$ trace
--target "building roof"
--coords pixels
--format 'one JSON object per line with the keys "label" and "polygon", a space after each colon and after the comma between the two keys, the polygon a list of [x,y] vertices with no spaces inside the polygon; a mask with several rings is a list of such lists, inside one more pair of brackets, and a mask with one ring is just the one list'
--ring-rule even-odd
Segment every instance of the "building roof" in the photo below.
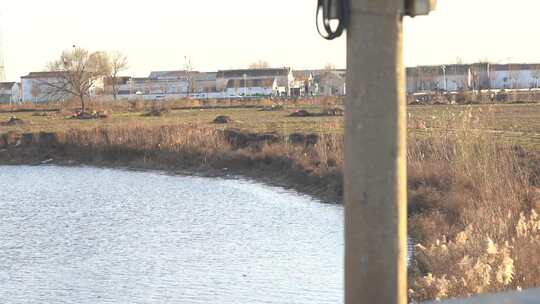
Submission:
{"label": "building roof", "polygon": [[526,64],[522,63],[511,63],[507,64],[491,64],[490,66],[490,70],[494,71],[523,70],[540,70],[540,64],[536,63],[530,63]]}
{"label": "building roof", "polygon": [[[406,70],[406,75],[409,76],[424,77],[441,76],[445,73],[443,70],[443,65],[429,65],[431,66],[426,66],[408,67]],[[446,70],[446,75],[467,75],[470,69],[473,68],[473,65],[463,64],[449,64],[444,66]],[[480,65],[475,65],[475,68],[480,68]],[[484,69],[487,69],[487,65],[486,65]]]}
{"label": "building roof", "polygon": [[133,83],[145,83],[166,84],[177,84],[181,83],[183,84],[188,83],[188,79],[186,78],[175,79],[161,78],[157,78],[139,77],[135,77],[130,80]]}
{"label": "building roof", "polygon": [[67,72],[59,71],[49,71],[45,72],[31,72],[26,76],[20,77],[23,79],[43,78],[55,78],[62,77]]}
{"label": "building roof", "polygon": [[286,77],[290,74],[291,68],[266,68],[262,69],[249,69],[227,70],[222,70],[217,72],[217,78],[242,78],[245,74],[247,78],[248,77]]}
{"label": "building roof", "polygon": [[187,78],[189,73],[190,74],[198,74],[198,72],[194,71],[186,72],[188,71],[182,70],[178,70],[174,71],[152,71],[149,76],[149,78],[156,79],[163,78],[176,79]]}
{"label": "building roof", "polygon": [[0,90],[11,90],[16,83],[17,82],[0,82]]}
{"label": "building roof", "polygon": [[319,74],[315,74],[314,81],[319,82],[332,79],[343,81],[345,81],[346,77],[346,72],[343,70],[333,70],[329,71],[325,71]]}
{"label": "building roof", "polygon": [[272,79],[248,79],[245,83],[243,79],[230,79],[227,83],[227,88],[231,88],[256,87],[266,87],[273,88],[274,80]]}

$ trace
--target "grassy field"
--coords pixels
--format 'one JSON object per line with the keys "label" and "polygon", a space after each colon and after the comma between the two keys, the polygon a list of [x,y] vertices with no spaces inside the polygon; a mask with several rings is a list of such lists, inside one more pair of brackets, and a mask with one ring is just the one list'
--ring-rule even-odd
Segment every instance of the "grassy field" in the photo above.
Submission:
{"label": "grassy field", "polygon": [[[416,244],[409,269],[410,303],[540,286],[540,184],[540,104],[516,104],[512,105],[429,106],[410,106],[408,113],[409,140],[408,145],[408,221],[409,235]],[[46,116],[34,116],[36,112],[25,112],[21,109],[36,110],[35,106],[26,105],[10,114],[6,106],[0,106],[0,123],[15,115],[25,124],[0,127],[4,142],[0,144],[0,162],[9,164],[34,163],[50,160],[54,163],[81,164],[168,170],[172,172],[210,172],[214,174],[236,174],[290,187],[329,202],[340,202],[343,192],[343,117],[289,117],[290,113],[300,108],[315,113],[331,107],[342,106],[334,100],[288,104],[280,111],[264,111],[244,104],[242,108],[201,108],[215,105],[181,102],[165,104],[168,113],[159,117],[142,117],[152,105],[94,104],[92,109],[112,111],[108,118],[96,120],[67,119],[74,107],[69,105]],[[317,133],[315,142],[296,142],[281,136],[224,131],[231,128],[252,133],[273,132],[283,135],[294,133]],[[217,115],[228,115],[235,121],[228,124],[212,124]],[[51,131],[55,133],[25,136],[16,132],[36,133],[40,131]],[[256,106],[268,106],[270,101],[262,101]],[[239,144],[239,136],[247,145]],[[186,105],[200,107],[186,109]]]}
{"label": "grassy field", "polygon": [[[463,124],[473,129],[484,133],[488,136],[492,136],[507,143],[520,145],[524,147],[532,148],[536,150],[540,149],[540,104],[511,104],[505,105],[500,105],[427,106],[413,106],[409,107],[409,128],[413,134],[424,135],[430,136],[442,132],[462,129]],[[425,128],[418,126],[418,121],[425,121]]]}
{"label": "grassy field", "polygon": [[[76,120],[67,118],[72,111],[47,112],[47,116],[34,116],[36,112],[17,112],[9,113],[5,111],[0,112],[0,122],[6,121],[12,116],[22,119],[26,124],[0,127],[3,132],[12,131],[25,132],[48,131],[60,131],[72,128],[77,129],[89,129],[99,127],[150,126],[193,125],[215,128],[234,128],[251,132],[276,132],[280,134],[301,133],[320,133],[341,134],[343,130],[343,117],[288,117],[291,112],[301,109],[319,113],[323,108],[333,107],[337,103],[302,102],[294,104],[285,104],[284,109],[279,111],[263,111],[259,108],[185,109],[175,109],[183,104],[169,104],[170,112],[160,117],[143,117],[145,106],[130,110],[121,107],[111,110],[108,118],[97,120]],[[432,137],[441,132],[459,130],[464,124],[506,142],[540,150],[540,104],[513,104],[509,105],[428,106],[410,106],[408,110],[409,114],[409,129],[411,135],[421,137]],[[227,115],[235,121],[226,125],[217,125],[212,123],[213,119],[220,115]],[[100,109],[115,108],[111,106],[99,104],[93,107]],[[270,103],[263,101],[260,106]]]}

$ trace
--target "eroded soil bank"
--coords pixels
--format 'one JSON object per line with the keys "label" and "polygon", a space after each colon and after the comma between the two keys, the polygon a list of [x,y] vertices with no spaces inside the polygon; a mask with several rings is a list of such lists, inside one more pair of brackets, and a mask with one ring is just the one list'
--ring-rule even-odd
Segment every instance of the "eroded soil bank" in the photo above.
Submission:
{"label": "eroded soil bank", "polygon": [[[305,156],[322,140],[317,134],[295,134],[285,137],[272,133],[247,133],[234,130],[213,131],[205,130],[206,134],[188,135],[189,147],[178,148],[182,143],[173,144],[163,137],[163,129],[156,144],[150,145],[139,143],[134,145],[130,142],[118,143],[111,139],[112,134],[104,130],[71,130],[65,133],[23,133],[11,132],[0,135],[0,165],[29,165],[54,164],[67,166],[86,165],[101,167],[117,167],[144,170],[161,170],[176,174],[210,176],[241,176],[276,186],[292,189],[315,197],[327,203],[342,203],[342,181],[341,172],[336,168],[317,168],[307,164],[299,165],[294,157],[287,153],[280,155],[286,145],[287,150],[292,149]],[[198,148],[194,147],[197,143],[207,143]],[[157,134],[144,134],[146,139]],[[209,140],[213,141],[212,147],[208,147]]]}

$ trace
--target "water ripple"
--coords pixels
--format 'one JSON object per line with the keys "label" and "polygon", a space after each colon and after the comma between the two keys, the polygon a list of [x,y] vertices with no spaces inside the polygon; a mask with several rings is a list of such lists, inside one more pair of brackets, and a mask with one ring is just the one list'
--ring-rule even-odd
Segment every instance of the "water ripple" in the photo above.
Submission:
{"label": "water ripple", "polygon": [[343,263],[342,210],[340,206],[321,204],[308,197],[289,191],[241,180],[213,179],[194,177],[181,177],[151,172],[139,172],[82,167],[68,168],[49,166],[0,167],[0,298],[3,303],[216,303],[342,303]]}

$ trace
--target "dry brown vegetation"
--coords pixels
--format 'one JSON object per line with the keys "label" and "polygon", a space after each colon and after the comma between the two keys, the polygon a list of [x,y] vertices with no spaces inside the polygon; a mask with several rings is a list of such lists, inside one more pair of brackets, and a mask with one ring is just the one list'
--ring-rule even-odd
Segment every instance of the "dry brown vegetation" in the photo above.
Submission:
{"label": "dry brown vegetation", "polygon": [[36,163],[51,158],[56,160],[98,165],[126,166],[140,168],[164,169],[173,171],[184,170],[214,174],[232,173],[267,180],[274,184],[295,187],[301,191],[315,195],[328,201],[337,201],[341,193],[342,180],[341,175],[343,140],[339,135],[310,135],[296,134],[286,137],[273,133],[248,133],[232,130],[222,130],[194,125],[152,127],[140,126],[85,129],[72,129],[62,132],[50,133],[46,132],[21,134],[13,132],[5,133],[0,139],[0,163]]}
{"label": "dry brown vegetation", "polygon": [[[415,246],[409,274],[410,301],[473,295],[479,293],[540,286],[540,193],[540,155],[534,144],[524,149],[513,141],[495,140],[491,130],[521,127],[530,133],[538,132],[538,105],[511,107],[418,107],[411,112],[409,123],[411,131],[408,154],[409,168],[409,232]],[[288,119],[288,109],[315,106],[300,103],[282,111],[263,112],[253,109],[245,113],[237,110],[197,112],[204,122],[188,121],[173,123],[161,117],[154,123],[106,124],[80,128],[57,128],[54,133],[21,134],[12,131],[0,138],[0,163],[18,163],[31,160],[37,162],[50,158],[75,161],[79,163],[164,169],[172,171],[186,170],[216,174],[232,173],[267,180],[275,184],[287,185],[329,201],[339,201],[342,193],[343,143],[339,118],[333,118],[334,131],[306,133],[304,128],[293,123],[319,123],[321,118],[298,118],[286,127],[288,133],[272,124],[250,128],[250,122],[235,123],[225,129],[212,126],[211,120],[221,113],[245,120],[248,115],[268,115],[252,118],[260,125],[267,119]],[[143,112],[147,104],[128,104],[114,111],[115,116],[124,111]],[[518,117],[511,121],[510,115]]]}
{"label": "dry brown vegetation", "polygon": [[409,151],[409,222],[410,232],[416,244],[410,272],[410,298],[416,301],[475,295],[481,293],[540,286],[540,220],[535,195],[540,182],[538,156],[525,150],[496,142],[479,130],[478,122],[473,115],[464,115],[461,119],[462,127],[438,135],[444,135],[427,140],[411,140]]}

